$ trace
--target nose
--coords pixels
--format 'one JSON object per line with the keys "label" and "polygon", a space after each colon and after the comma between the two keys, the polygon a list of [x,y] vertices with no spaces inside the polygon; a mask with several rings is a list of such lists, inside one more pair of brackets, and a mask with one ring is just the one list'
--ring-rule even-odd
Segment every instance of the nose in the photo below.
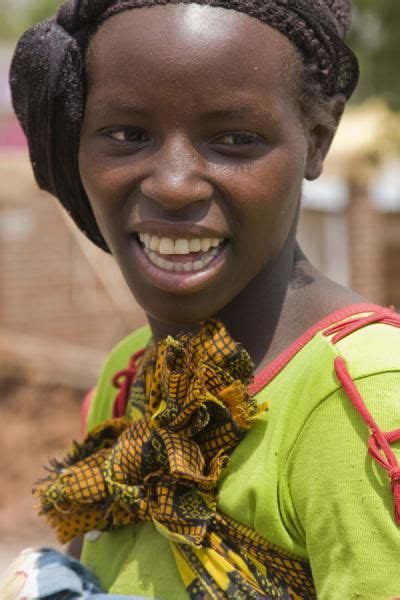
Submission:
{"label": "nose", "polygon": [[148,173],[141,183],[141,190],[142,194],[156,202],[168,211],[177,211],[197,202],[209,200],[213,193],[213,186],[207,179],[205,159],[199,153],[188,138],[176,135],[170,138],[165,139],[159,150],[153,153],[150,159],[152,161]]}

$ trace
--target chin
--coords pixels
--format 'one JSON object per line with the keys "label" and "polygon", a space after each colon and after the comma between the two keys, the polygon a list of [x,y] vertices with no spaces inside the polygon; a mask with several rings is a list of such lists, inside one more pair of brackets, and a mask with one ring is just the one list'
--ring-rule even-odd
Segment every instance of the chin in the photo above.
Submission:
{"label": "chin", "polygon": [[174,306],[165,306],[161,309],[155,310],[154,307],[143,307],[148,317],[152,318],[165,323],[172,323],[184,326],[191,326],[192,325],[216,316],[219,312],[218,308],[194,306],[190,301],[186,306],[183,306],[184,303],[179,302]]}
{"label": "chin", "polygon": [[[217,316],[230,300],[223,299],[218,300],[212,293],[204,293],[198,296],[169,296],[162,294],[163,298],[155,298],[156,294],[146,295],[143,299],[132,291],[136,299],[148,317],[164,323],[171,323],[184,326],[189,326]],[[153,302],[148,301],[149,297],[152,297]],[[211,297],[214,301],[210,302]],[[144,298],[145,302],[141,302]]]}

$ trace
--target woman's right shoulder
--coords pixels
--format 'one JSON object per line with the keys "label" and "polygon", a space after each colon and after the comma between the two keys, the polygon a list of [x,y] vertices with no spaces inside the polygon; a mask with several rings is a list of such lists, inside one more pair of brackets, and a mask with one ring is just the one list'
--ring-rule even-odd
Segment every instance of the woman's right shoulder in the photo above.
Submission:
{"label": "woman's right shoulder", "polygon": [[87,431],[104,421],[111,418],[114,404],[118,391],[113,382],[115,374],[129,366],[130,359],[132,355],[146,347],[151,338],[151,331],[148,325],[140,328],[131,333],[116,344],[106,358],[100,371],[99,377],[94,390],[91,394],[90,405],[86,407],[85,430]]}
{"label": "woman's right shoulder", "polygon": [[105,371],[107,375],[110,370],[115,372],[124,368],[128,365],[130,359],[133,354],[146,347],[151,338],[151,331],[149,326],[145,325],[137,329],[129,334],[115,345],[106,358],[100,372],[100,381]]}

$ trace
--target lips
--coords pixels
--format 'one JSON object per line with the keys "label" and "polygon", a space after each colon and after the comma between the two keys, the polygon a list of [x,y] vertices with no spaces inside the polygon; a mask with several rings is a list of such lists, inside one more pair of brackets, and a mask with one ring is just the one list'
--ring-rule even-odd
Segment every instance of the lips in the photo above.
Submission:
{"label": "lips", "polygon": [[224,242],[223,238],[198,237],[189,236],[176,239],[164,236],[162,237],[157,236],[147,233],[140,233],[139,238],[146,249],[166,256],[171,255],[186,255],[199,253],[206,253],[211,249],[216,248]]}
{"label": "lips", "polygon": [[196,272],[207,266],[217,255],[219,251],[217,248],[212,249],[207,252],[199,252],[195,254],[182,256],[183,255],[167,255],[164,259],[163,255],[148,249],[149,248],[144,247],[144,251],[147,255],[152,263],[164,270],[175,272]]}
{"label": "lips", "polygon": [[139,238],[145,253],[153,264],[161,269],[172,272],[196,272],[208,266],[217,255],[220,247],[224,242],[223,238],[209,238],[189,237],[173,239],[173,238],[155,236],[148,233],[140,233]]}
{"label": "lips", "polygon": [[216,278],[223,269],[229,253],[229,244],[228,240],[222,240],[217,247],[211,247],[208,251],[190,252],[186,254],[163,254],[151,250],[142,243],[137,234],[131,236],[130,250],[132,254],[132,258],[138,266],[141,272],[150,284],[164,291],[171,293],[195,293],[207,287]]}

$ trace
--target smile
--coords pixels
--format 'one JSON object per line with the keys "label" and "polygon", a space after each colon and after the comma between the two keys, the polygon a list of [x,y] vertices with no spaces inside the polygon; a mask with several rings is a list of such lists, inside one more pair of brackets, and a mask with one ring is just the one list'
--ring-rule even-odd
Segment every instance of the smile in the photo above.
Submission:
{"label": "smile", "polygon": [[175,239],[164,237],[160,238],[154,235],[146,233],[140,233],[139,238],[142,246],[145,253],[151,262],[158,268],[169,272],[186,273],[200,271],[209,265],[220,252],[224,242],[224,238],[183,238]]}

